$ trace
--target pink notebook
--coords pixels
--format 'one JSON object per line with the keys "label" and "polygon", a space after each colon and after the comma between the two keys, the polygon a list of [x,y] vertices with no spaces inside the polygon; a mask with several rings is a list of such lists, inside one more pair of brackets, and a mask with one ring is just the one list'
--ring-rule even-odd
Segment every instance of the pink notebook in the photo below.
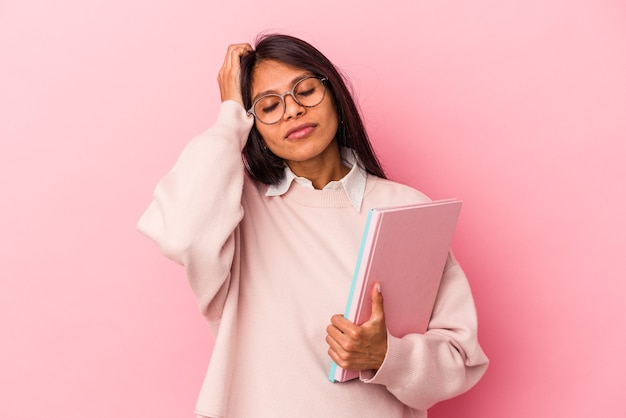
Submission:
{"label": "pink notebook", "polygon": [[[344,316],[356,324],[361,324],[367,321],[371,314],[371,295],[372,287],[375,282],[380,282],[384,299],[385,316],[387,328],[393,336],[400,337],[410,333],[423,333],[427,330],[456,225],[462,202],[455,199],[446,199],[417,205],[372,209],[368,216]],[[328,378],[333,382],[342,382],[359,377],[359,371],[343,369],[333,362]]]}

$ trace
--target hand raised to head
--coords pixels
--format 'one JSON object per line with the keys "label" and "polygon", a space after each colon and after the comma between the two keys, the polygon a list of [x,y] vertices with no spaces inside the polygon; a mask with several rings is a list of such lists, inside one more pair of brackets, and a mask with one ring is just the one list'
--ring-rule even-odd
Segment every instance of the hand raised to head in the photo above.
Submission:
{"label": "hand raised to head", "polygon": [[241,93],[240,82],[240,73],[241,69],[240,62],[241,57],[246,55],[253,50],[251,45],[247,43],[242,43],[240,44],[234,44],[229,46],[222,66],[218,74],[217,80],[219,85],[221,98],[222,102],[228,100],[233,100],[243,105],[243,101]]}

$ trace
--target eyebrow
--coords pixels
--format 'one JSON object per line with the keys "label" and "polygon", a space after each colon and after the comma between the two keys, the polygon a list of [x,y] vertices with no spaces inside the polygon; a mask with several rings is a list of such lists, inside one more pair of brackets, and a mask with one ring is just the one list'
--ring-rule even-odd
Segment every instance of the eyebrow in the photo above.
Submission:
{"label": "eyebrow", "polygon": [[[279,93],[278,93],[274,90],[268,90],[260,92],[253,97],[251,101],[253,103],[259,98],[268,94],[281,94]],[[309,77],[314,76],[312,73],[307,72],[303,74],[298,76],[291,80],[291,86],[295,85],[297,82],[305,78]]]}

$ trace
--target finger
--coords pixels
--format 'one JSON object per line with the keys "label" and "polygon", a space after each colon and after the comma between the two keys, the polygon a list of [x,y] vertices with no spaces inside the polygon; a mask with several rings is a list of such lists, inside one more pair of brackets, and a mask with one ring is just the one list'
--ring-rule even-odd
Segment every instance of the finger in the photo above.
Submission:
{"label": "finger", "polygon": [[250,52],[252,49],[251,45],[246,43],[241,44],[236,44],[229,46],[227,54],[227,59],[230,64],[235,66],[239,64],[240,58]]}
{"label": "finger", "polygon": [[335,326],[331,324],[331,325],[328,326],[326,330],[327,334],[327,338],[331,338],[336,343],[341,345],[343,341],[345,341],[348,337],[345,333]]}
{"label": "finger", "polygon": [[368,322],[380,321],[384,321],[384,314],[383,299],[380,282],[378,282],[373,285],[371,293],[372,308],[372,312],[370,318]]}
{"label": "finger", "polygon": [[[329,333],[326,338],[326,341],[329,347],[327,352],[333,361],[343,368],[347,368],[351,365],[350,360],[353,355],[345,349],[341,341],[337,340],[331,336],[332,332]],[[341,339],[346,338],[345,335],[338,331],[338,338]]]}
{"label": "finger", "polygon": [[325,340],[328,345],[330,350],[337,352],[343,351],[343,350],[341,343],[334,337],[340,338],[342,334],[336,335],[337,334],[333,335],[334,334],[330,331],[327,335]]}
{"label": "finger", "polygon": [[336,328],[342,333],[347,334],[353,334],[358,327],[355,324],[348,320],[342,315],[335,315],[331,317],[331,324]]}
{"label": "finger", "polygon": [[230,73],[235,69],[238,69],[240,65],[240,58],[253,50],[252,49],[251,45],[246,43],[241,44],[234,44],[229,46],[222,66],[220,70],[220,77]]}
{"label": "finger", "polygon": [[327,352],[328,354],[334,362],[338,365],[343,368],[347,368],[348,364],[345,361],[346,356],[343,350],[340,346],[335,343],[330,342]]}
{"label": "finger", "polygon": [[249,51],[252,50],[252,46],[248,43],[239,43],[235,44],[232,44],[228,46],[227,53],[227,58],[240,55]]}

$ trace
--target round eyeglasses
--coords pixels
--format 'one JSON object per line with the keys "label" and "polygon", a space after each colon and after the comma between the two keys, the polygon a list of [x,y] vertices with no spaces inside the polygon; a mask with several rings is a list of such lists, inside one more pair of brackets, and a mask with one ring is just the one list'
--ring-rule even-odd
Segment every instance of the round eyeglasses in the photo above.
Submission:
{"label": "round eyeglasses", "polygon": [[247,115],[254,115],[257,120],[264,124],[270,125],[278,123],[282,118],[286,111],[285,96],[290,95],[296,103],[303,107],[310,108],[319,105],[323,100],[325,96],[325,82],[328,80],[324,77],[308,76],[297,81],[291,90],[281,94],[267,94],[260,97],[254,101],[251,108],[247,110]]}

